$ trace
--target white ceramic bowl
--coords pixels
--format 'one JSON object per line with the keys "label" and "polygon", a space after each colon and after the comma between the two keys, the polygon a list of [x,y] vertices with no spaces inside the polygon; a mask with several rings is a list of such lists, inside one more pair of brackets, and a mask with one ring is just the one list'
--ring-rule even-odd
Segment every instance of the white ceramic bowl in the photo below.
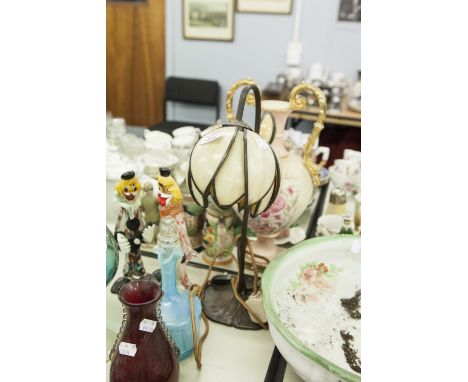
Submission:
{"label": "white ceramic bowl", "polygon": [[[269,264],[262,278],[262,284],[263,302],[268,321],[270,332],[275,343],[281,353],[288,363],[303,380],[310,382],[336,382],[340,381],[357,382],[361,380],[360,375],[341,366],[337,362],[326,357],[313,350],[308,346],[290,330],[281,315],[279,310],[284,308],[282,297],[291,285],[295,285],[304,269],[314,264],[324,263],[328,268],[325,272],[329,272],[325,279],[334,285],[329,293],[334,294],[336,299],[342,297],[345,290],[347,296],[356,292],[350,286],[360,286],[360,236],[345,235],[316,238],[307,240],[289,249]],[[330,306],[326,305],[323,311],[323,316],[305,317],[306,324],[302,324],[306,330],[312,328],[321,335],[328,335],[332,329],[323,327],[320,320],[326,317],[330,309],[337,309],[336,305]],[[294,309],[300,304],[292,304],[287,308]],[[300,322],[293,321],[297,329]],[[318,294],[319,299],[326,298]]]}

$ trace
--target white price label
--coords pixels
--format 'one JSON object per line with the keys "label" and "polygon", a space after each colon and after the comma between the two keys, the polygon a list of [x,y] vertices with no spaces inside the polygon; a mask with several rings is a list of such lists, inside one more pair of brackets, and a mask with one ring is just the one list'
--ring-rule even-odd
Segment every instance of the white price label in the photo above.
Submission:
{"label": "white price label", "polygon": [[269,148],[269,146],[267,142],[264,139],[258,138],[256,140],[258,146],[261,150],[265,150]]}
{"label": "white price label", "polygon": [[205,144],[209,142],[213,141],[219,138],[221,135],[216,132],[212,132],[202,138],[201,137],[200,144]]}
{"label": "white price label", "polygon": [[134,357],[136,353],[137,349],[136,345],[134,344],[123,342],[122,341],[119,345],[119,352],[120,354],[129,356]]}
{"label": "white price label", "polygon": [[152,333],[156,327],[157,323],[156,321],[148,319],[144,319],[140,322],[139,329],[140,331],[144,331],[147,332]]}
{"label": "white price label", "polygon": [[356,254],[360,253],[361,248],[361,244],[360,240],[354,240],[351,247],[351,252]]}

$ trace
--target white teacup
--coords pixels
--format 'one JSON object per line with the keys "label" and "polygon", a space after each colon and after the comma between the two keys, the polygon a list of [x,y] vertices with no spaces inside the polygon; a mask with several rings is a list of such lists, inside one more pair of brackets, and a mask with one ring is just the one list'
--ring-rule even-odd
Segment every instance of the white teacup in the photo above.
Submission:
{"label": "white teacup", "polygon": [[360,173],[360,163],[358,162],[347,159],[336,159],[334,162],[334,167],[336,172],[340,174],[348,176],[352,176],[359,175]]}
{"label": "white teacup", "polygon": [[340,187],[347,192],[360,192],[360,174],[354,175],[346,175],[338,172],[335,166],[332,166],[328,169],[333,183],[336,187]]}
{"label": "white teacup", "polygon": [[174,130],[172,133],[174,137],[185,136],[189,135],[190,136],[194,136],[198,138],[200,135],[201,130],[192,126],[184,126]]}
{"label": "white teacup", "polygon": [[351,160],[351,161],[359,163],[359,167],[360,166],[361,160],[361,152],[359,151],[354,150],[350,149],[345,149],[343,153],[343,158],[347,160]]}
{"label": "white teacup", "polygon": [[158,151],[159,150],[163,151],[171,149],[172,135],[159,131],[150,131],[149,129],[145,129],[144,131],[145,143],[145,147],[149,150],[154,150]]}
{"label": "white teacup", "polygon": [[198,137],[194,135],[182,135],[176,137],[172,140],[173,150],[181,162],[185,161],[189,159],[190,153],[194,145],[198,139]]}
{"label": "white teacup", "polygon": [[172,146],[176,149],[190,149],[193,147],[195,143],[198,139],[199,138],[194,135],[183,135],[179,136],[176,136],[172,141]]}
{"label": "white teacup", "polygon": [[337,235],[340,231],[343,226],[344,222],[344,218],[339,215],[322,215],[318,220],[317,224],[316,235],[319,236],[326,236]]}

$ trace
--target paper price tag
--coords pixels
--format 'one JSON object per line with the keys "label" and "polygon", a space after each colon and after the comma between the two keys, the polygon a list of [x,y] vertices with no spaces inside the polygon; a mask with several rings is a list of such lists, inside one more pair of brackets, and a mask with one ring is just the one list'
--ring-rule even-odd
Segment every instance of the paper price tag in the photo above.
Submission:
{"label": "paper price tag", "polygon": [[129,356],[134,357],[136,353],[137,349],[136,345],[134,344],[123,342],[122,341],[119,345],[119,352],[120,354]]}
{"label": "paper price tag", "polygon": [[152,333],[156,327],[157,323],[156,321],[148,319],[144,319],[140,322],[139,329],[140,331],[144,331],[147,332]]}
{"label": "paper price tag", "polygon": [[256,140],[258,146],[261,150],[265,150],[269,148],[269,146],[267,142],[264,139],[258,138]]}
{"label": "paper price tag", "polygon": [[215,140],[219,138],[220,136],[221,135],[216,132],[212,132],[214,133],[210,133],[202,138],[200,141],[200,144],[205,144]]}

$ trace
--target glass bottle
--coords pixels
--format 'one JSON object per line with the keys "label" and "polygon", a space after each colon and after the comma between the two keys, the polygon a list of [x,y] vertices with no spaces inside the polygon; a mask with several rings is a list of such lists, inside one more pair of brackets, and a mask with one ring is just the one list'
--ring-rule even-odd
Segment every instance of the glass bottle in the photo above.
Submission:
{"label": "glass bottle", "polygon": [[[184,254],[180,244],[179,235],[176,222],[173,217],[167,216],[160,221],[160,231],[158,235],[157,245],[155,249],[161,268],[163,297],[161,303],[161,313],[164,321],[171,335],[180,351],[179,360],[185,359],[193,352],[194,346],[189,291],[182,288],[177,288],[177,265]],[[199,327],[202,309],[200,300],[194,295],[194,314],[197,333],[199,333]]]}
{"label": "glass bottle", "polygon": [[160,315],[158,303],[162,295],[160,286],[153,281],[140,279],[131,281],[123,286],[118,295],[124,306],[124,322],[113,353],[110,371],[110,382],[177,382],[179,375],[179,366],[177,360],[178,350],[167,333],[164,323]]}

